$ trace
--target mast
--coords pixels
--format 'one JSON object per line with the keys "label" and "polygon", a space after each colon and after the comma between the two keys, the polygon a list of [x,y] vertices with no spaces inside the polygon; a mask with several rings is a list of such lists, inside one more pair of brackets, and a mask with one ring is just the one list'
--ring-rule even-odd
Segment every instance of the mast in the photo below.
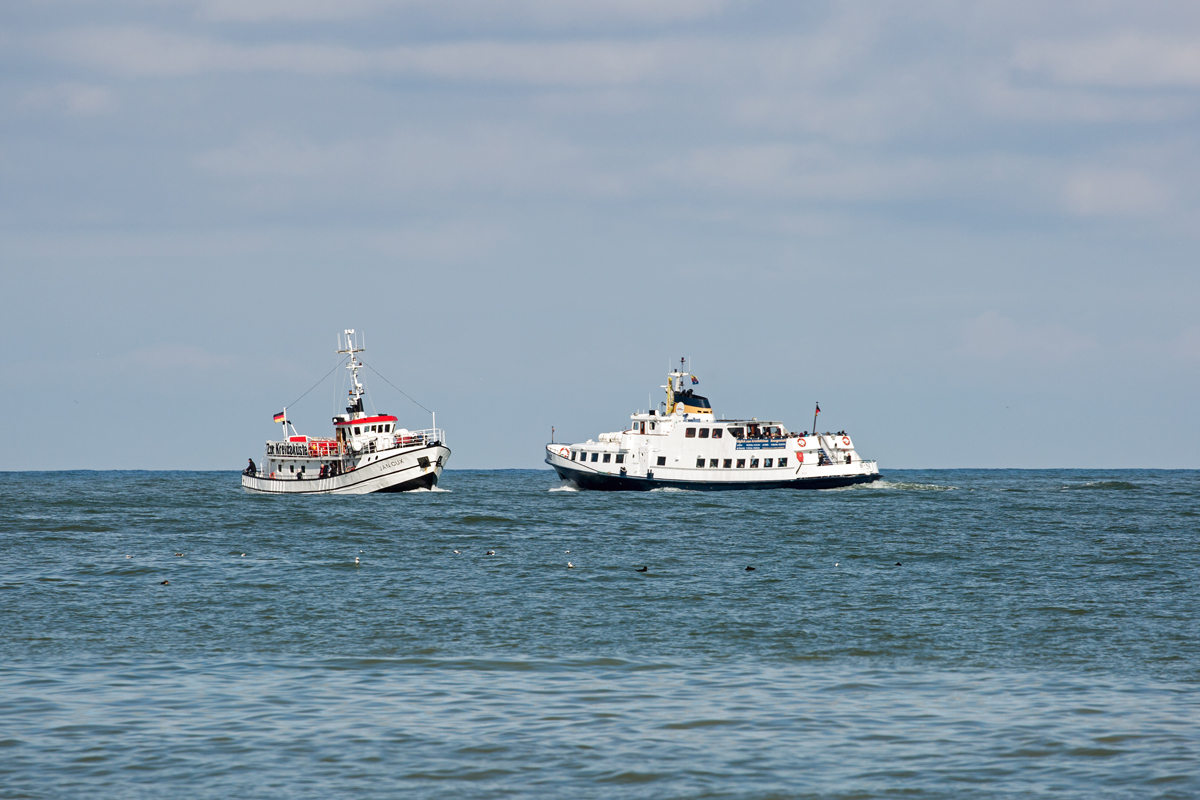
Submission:
{"label": "mast", "polygon": [[346,368],[351,371],[352,387],[349,391],[349,404],[347,408],[348,414],[363,413],[362,398],[364,394],[364,388],[359,380],[358,372],[363,363],[358,360],[356,354],[365,351],[365,347],[357,347],[354,339],[355,329],[345,329],[344,334],[346,343],[345,348],[336,351],[340,354],[349,354],[350,358]]}

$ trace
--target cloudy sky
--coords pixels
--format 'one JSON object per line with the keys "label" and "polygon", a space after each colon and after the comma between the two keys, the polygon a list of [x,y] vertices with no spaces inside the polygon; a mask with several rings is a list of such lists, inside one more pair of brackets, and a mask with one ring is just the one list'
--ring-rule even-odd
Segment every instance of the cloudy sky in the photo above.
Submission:
{"label": "cloudy sky", "polygon": [[[757,2],[753,0],[108,0],[7,0],[0,9],[0,125],[1,469],[238,468],[279,430],[270,420],[336,364],[335,335],[348,326],[367,332],[366,362],[438,415],[460,468],[539,467],[552,424],[568,442],[613,429],[659,394],[668,361],[687,355],[719,414],[775,418],[804,429],[819,399],[824,428],[850,430],[864,453],[887,467],[1200,467],[1200,6],[1177,2]],[[290,409],[303,431],[325,435],[343,389],[333,376]],[[368,371],[371,402],[412,428],[428,426],[426,414]]]}

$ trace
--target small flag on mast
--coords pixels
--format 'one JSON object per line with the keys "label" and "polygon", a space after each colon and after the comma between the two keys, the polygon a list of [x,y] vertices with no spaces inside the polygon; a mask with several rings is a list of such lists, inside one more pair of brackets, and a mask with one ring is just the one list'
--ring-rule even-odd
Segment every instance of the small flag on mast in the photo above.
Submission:
{"label": "small flag on mast", "polygon": [[815,414],[819,414],[821,411],[819,407],[819,402],[816,406]]}
{"label": "small flag on mast", "polygon": [[286,421],[284,412],[280,412],[274,415],[273,419],[275,423],[282,423]]}
{"label": "small flag on mast", "polygon": [[691,383],[694,385],[698,384],[699,382],[698,378],[694,375],[691,375]]}

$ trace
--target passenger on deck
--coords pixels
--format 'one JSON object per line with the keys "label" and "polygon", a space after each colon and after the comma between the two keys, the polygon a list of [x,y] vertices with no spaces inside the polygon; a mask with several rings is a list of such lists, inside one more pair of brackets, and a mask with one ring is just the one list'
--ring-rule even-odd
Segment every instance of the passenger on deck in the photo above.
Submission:
{"label": "passenger on deck", "polygon": [[244,470],[244,474],[250,476],[255,476],[257,471],[255,464],[252,459],[248,459],[248,467]]}

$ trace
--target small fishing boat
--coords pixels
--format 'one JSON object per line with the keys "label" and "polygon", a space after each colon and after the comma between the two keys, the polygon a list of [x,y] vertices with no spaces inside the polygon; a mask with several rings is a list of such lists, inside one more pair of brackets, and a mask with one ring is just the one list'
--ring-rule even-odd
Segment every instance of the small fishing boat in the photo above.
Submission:
{"label": "small fishing boat", "polygon": [[287,418],[287,409],[275,416],[275,422],[284,425],[284,440],[266,442],[265,455],[260,465],[251,461],[242,474],[242,486],[249,491],[280,494],[361,494],[383,492],[398,492],[434,488],[450,456],[443,430],[436,428],[436,416],[431,429],[409,430],[398,426],[398,417],[386,414],[367,414],[363,405],[365,389],[359,378],[359,370],[364,366],[357,356],[366,350],[359,346],[353,329],[344,330],[345,346],[336,352],[349,355],[347,366],[351,379],[348,404],[344,413],[333,417],[334,436],[314,437],[300,434]]}

